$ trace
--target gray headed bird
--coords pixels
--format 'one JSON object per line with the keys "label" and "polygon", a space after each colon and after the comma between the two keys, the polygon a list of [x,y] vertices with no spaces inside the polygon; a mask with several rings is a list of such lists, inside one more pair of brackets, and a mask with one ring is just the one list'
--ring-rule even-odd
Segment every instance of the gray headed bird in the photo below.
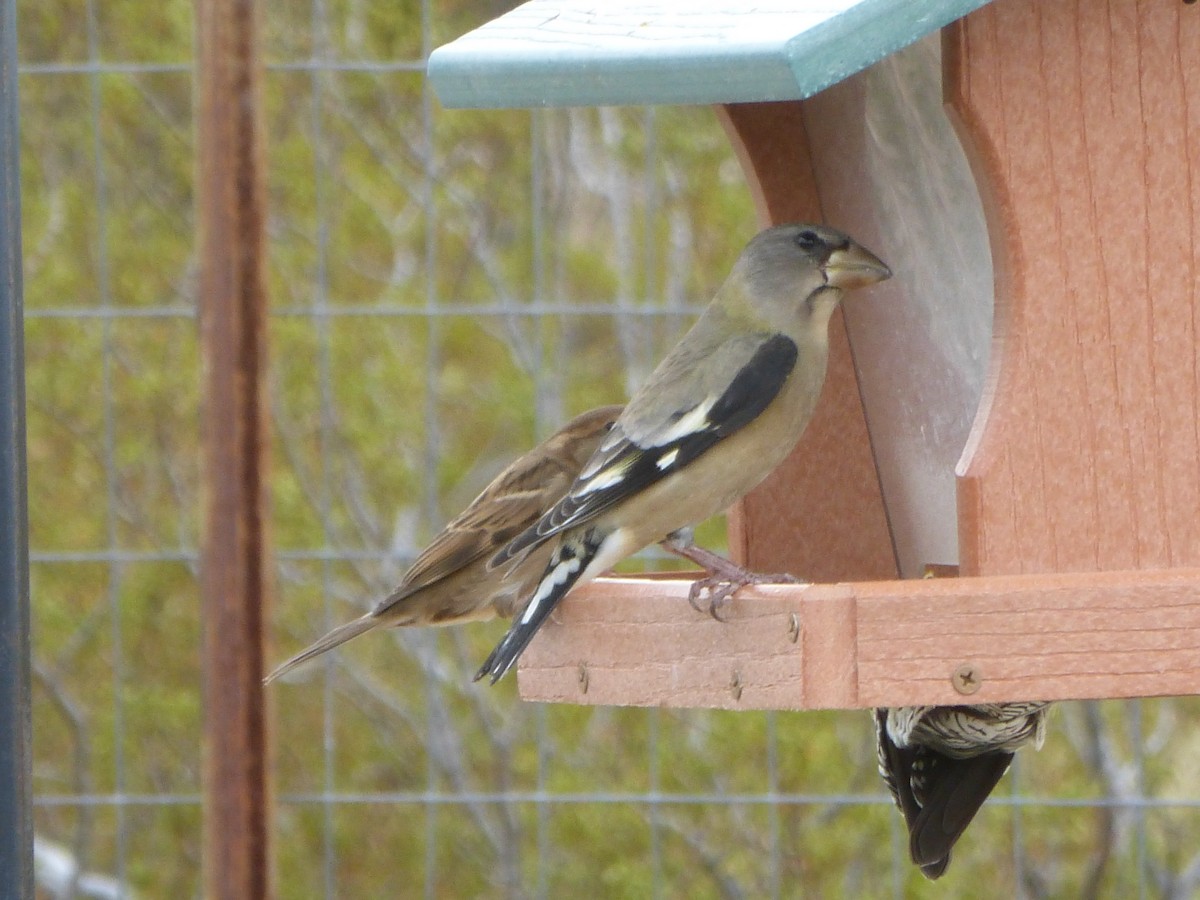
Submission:
{"label": "gray headed bird", "polygon": [[264,681],[269,682],[305,662],[367,631],[384,627],[437,625],[512,616],[535,588],[550,557],[551,547],[534,554],[509,571],[488,570],[487,562],[504,545],[540,518],[567,490],[615,422],[621,406],[608,406],[582,414],[503,470],[466,509],[447,526],[419,556],[396,589],[367,614],[339,626],[274,670]]}
{"label": "gray headed bird", "polygon": [[1007,770],[1017,749],[1031,743],[1039,749],[1043,741],[1049,702],[1016,702],[1003,704],[941,707],[929,706],[875,709],[876,735],[879,770],[905,820],[910,834],[910,858],[930,880],[940,877],[947,868],[953,846]]}
{"label": "gray headed bird", "polygon": [[[843,233],[817,225],[793,224],[766,229],[749,242],[710,305],[627,404],[613,428],[561,501],[496,555],[491,564],[499,568],[549,544],[554,550],[528,604],[476,675],[497,681],[512,665],[545,619],[572,587],[588,581],[647,545],[676,535],[674,550],[687,549],[686,529],[726,509],[765,478],[792,450],[812,415],[825,378],[830,317],[846,290],[873,284],[890,276],[888,266]],[[748,583],[755,578],[746,572],[737,582]]]}

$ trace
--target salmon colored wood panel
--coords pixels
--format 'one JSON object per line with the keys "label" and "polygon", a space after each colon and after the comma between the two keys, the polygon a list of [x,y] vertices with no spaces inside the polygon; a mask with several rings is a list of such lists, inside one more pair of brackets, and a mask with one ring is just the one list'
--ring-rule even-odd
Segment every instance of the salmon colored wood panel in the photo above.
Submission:
{"label": "salmon colored wood panel", "polygon": [[[520,660],[520,692],[525,700],[589,704],[744,709],[803,709],[956,704],[966,702],[1111,698],[1194,693],[1200,678],[1200,568],[1092,573],[1024,575],[745,588],[726,608],[726,623],[694,610],[685,601],[689,582],[676,580],[602,579],[573,592]],[[966,696],[953,687],[953,674],[968,665],[979,682],[979,690]]]}
{"label": "salmon colored wood panel", "polygon": [[[735,507],[730,516],[730,550],[733,557],[759,571],[786,571],[814,581],[859,580],[896,577],[897,569],[844,322],[839,311],[830,324],[830,355],[827,380],[815,417],[793,453],[765,482]],[[801,103],[795,102],[722,105],[716,109],[741,162],[763,227],[787,221],[823,221],[811,166]]]}
{"label": "salmon colored wood panel", "polygon": [[981,412],[959,468],[959,523],[962,573],[969,575],[1184,567],[1200,565],[1200,366],[1197,319],[1200,237],[1200,5],[1130,0],[997,0],[945,30],[945,91],[983,192],[996,266],[996,323],[991,372]]}

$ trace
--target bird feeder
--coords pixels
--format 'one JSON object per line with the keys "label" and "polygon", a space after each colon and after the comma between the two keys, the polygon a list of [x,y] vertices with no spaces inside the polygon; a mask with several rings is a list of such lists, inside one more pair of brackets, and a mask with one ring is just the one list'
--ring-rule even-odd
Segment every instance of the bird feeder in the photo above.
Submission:
{"label": "bird feeder", "polygon": [[832,326],[828,380],[818,413],[792,457],[730,515],[731,552],[753,569],[796,572],[815,584],[743,588],[718,623],[688,607],[687,580],[604,578],[573,593],[528,648],[519,673],[521,696],[533,700],[624,705],[804,709],[1200,694],[1200,86],[1200,7],[1180,0],[1109,0],[1102,13],[1080,0],[877,0],[763,5],[752,12],[701,0],[685,8],[534,0],[433,53],[428,72],[441,101],[452,108],[697,103],[714,105],[744,169],[763,226],[795,220],[828,221],[880,252],[897,277],[847,304]]}

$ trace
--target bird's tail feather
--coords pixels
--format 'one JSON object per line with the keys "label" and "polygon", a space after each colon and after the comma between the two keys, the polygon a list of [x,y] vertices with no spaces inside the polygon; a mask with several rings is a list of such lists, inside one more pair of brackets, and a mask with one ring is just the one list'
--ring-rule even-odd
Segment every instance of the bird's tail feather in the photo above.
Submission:
{"label": "bird's tail feather", "polygon": [[326,652],[370,630],[380,624],[379,619],[371,612],[359,618],[338,626],[310,646],[281,664],[263,679],[264,686],[297,667]]}
{"label": "bird's tail feather", "polygon": [[576,583],[597,553],[599,543],[592,540],[590,534],[564,540],[555,550],[528,604],[499,643],[493,650],[474,677],[475,682],[490,675],[490,683],[495,684],[513,665],[547,617]]}

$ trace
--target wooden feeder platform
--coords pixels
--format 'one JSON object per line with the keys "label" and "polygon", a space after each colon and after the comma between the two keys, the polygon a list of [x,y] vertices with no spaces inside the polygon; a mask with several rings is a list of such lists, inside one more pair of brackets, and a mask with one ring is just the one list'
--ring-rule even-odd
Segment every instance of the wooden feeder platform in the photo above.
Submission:
{"label": "wooden feeder platform", "polygon": [[676,579],[600,579],[570,595],[525,653],[520,664],[520,694],[526,700],[587,704],[738,709],[814,709],[1002,702],[1035,697],[1048,700],[1141,697],[1192,693],[1200,678],[1200,568],[1055,575],[1029,575],[746,587],[721,610],[724,622],[692,609],[687,600],[690,582]]}

